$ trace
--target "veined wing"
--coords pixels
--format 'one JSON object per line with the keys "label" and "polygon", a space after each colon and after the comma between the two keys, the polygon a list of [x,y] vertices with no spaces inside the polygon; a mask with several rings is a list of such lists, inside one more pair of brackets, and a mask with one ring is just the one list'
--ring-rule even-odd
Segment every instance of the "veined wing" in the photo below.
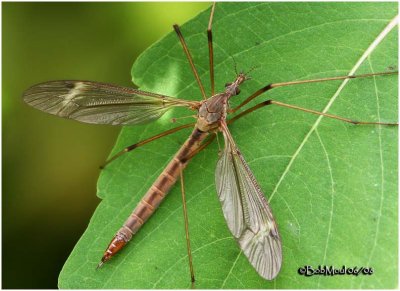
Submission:
{"label": "veined wing", "polygon": [[224,215],[229,228],[238,243],[252,265],[261,276],[266,279],[271,280],[276,277],[280,269],[282,260],[282,250],[280,236],[270,208],[255,178],[241,154],[234,143],[227,128],[223,130],[225,142],[225,148],[223,153],[218,162],[216,172],[216,183],[218,195],[221,202]]}
{"label": "veined wing", "polygon": [[82,122],[100,124],[124,125],[131,124],[140,124],[152,121],[159,118],[170,108],[176,106],[184,106],[190,108],[196,107],[198,103],[194,101],[186,101],[162,95],[119,86],[103,83],[87,81],[51,81],[35,85],[24,92],[23,97],[24,101],[30,105],[38,109],[57,116],[74,119]]}

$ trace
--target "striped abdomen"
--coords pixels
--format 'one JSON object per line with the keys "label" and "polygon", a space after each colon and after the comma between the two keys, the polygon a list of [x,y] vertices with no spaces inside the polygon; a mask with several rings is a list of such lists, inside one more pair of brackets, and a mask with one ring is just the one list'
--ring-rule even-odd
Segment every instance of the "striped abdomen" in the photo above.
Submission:
{"label": "striped abdomen", "polygon": [[180,171],[184,169],[188,162],[192,153],[199,148],[200,144],[209,133],[201,131],[196,127],[195,128],[190,136],[176,154],[150,188],[142,199],[138,204],[124,224],[116,234],[107,248],[99,265],[100,266],[107,261],[124,246],[141,227],[153,213],[163,200],[180,175]]}

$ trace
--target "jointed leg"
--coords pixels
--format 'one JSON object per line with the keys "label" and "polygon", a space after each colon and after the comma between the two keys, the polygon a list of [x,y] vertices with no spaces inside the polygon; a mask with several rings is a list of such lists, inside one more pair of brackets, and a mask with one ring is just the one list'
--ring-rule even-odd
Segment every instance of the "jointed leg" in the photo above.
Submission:
{"label": "jointed leg", "polygon": [[107,165],[122,155],[139,147],[157,139],[171,134],[183,129],[187,128],[192,127],[196,124],[195,123],[192,123],[188,124],[176,127],[151,137],[129,146],[125,148],[113,156],[109,159],[101,166],[100,165],[100,169],[104,169]]}
{"label": "jointed leg", "polygon": [[184,51],[189,62],[194,75],[201,91],[202,95],[204,99],[207,99],[206,94],[204,88],[194,64],[192,57],[188,49],[187,45],[185,41],[178,25],[176,23],[173,27],[178,36]]}
{"label": "jointed leg", "polygon": [[185,198],[184,182],[183,173],[181,167],[180,172],[181,190],[182,196],[183,210],[185,226],[185,232],[187,247],[188,258],[189,262],[189,266],[191,278],[192,288],[194,287],[195,279],[193,264],[191,249],[190,242],[189,229],[189,225],[187,212],[186,197]]}
{"label": "jointed leg", "polygon": [[306,80],[286,82],[277,83],[273,83],[266,86],[258,90],[254,93],[251,95],[240,104],[236,107],[230,110],[231,113],[233,113],[248,103],[261,94],[274,88],[287,86],[294,85],[309,83],[324,82],[326,81],[341,80],[359,78],[364,78],[374,76],[388,75],[399,74],[397,73],[399,72],[396,71],[392,72],[387,72],[375,73],[356,75],[342,76],[325,78]]}
{"label": "jointed leg", "polygon": [[398,125],[397,123],[387,123],[377,122],[359,121],[353,120],[335,115],[330,114],[316,111],[314,110],[304,108],[293,105],[288,104],[272,100],[265,101],[270,103],[267,105],[272,104],[277,105],[283,107],[294,109],[318,115],[321,115],[330,118],[335,119],[346,122],[358,125],[368,125],[366,124],[374,125],[372,124],[379,125],[387,125],[391,126]]}
{"label": "jointed leg", "polygon": [[[184,188],[184,182],[182,169],[180,169],[181,190],[182,196],[183,208],[185,224],[185,232],[187,245],[187,249],[189,262],[190,275],[191,274],[192,289],[194,288],[195,278],[193,264],[191,249],[190,242],[189,229],[188,224],[189,226],[187,211],[186,200]],[[188,161],[205,148],[215,139],[216,134],[215,134],[194,151],[187,157],[185,161],[181,161],[184,163]]]}
{"label": "jointed leg", "polygon": [[294,109],[313,114],[320,115],[330,118],[358,125],[379,125],[396,126],[399,124],[397,123],[371,122],[367,121],[358,121],[345,118],[335,115],[321,112],[301,107],[280,102],[272,100],[267,100],[252,107],[242,112],[231,119],[227,122],[228,124],[232,123],[236,120],[256,110],[263,107],[274,104],[282,107]]}
{"label": "jointed leg", "polygon": [[210,78],[211,84],[211,94],[213,97],[215,90],[214,69],[213,55],[213,51],[212,32],[212,23],[214,14],[215,6],[215,1],[212,6],[210,16],[207,32],[208,39],[209,57]]}
{"label": "jointed leg", "polygon": [[[101,166],[100,165],[100,169],[104,169],[107,165],[116,159],[124,154],[133,150],[141,146],[151,142],[159,138],[169,135],[178,131],[187,128],[192,127],[196,124],[195,123],[192,123],[180,126],[179,126],[166,131],[139,142],[129,146],[125,148],[113,156],[109,159]],[[215,139],[215,135],[214,135],[205,142],[194,152],[186,159],[189,160],[195,155],[201,151],[206,147]]]}

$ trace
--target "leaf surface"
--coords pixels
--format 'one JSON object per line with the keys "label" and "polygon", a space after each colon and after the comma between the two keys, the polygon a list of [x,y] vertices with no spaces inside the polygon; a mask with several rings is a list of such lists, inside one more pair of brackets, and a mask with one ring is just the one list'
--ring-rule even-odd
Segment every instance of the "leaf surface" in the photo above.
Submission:
{"label": "leaf surface", "polygon": [[[357,126],[326,118],[286,108],[269,106],[256,111],[231,125],[230,129],[239,148],[269,200],[282,237],[283,249],[283,266],[276,280],[269,282],[259,277],[241,252],[225,223],[214,185],[214,176],[219,146],[215,143],[195,157],[184,172],[196,283],[197,288],[263,289],[272,288],[393,288],[397,286],[398,263],[397,162],[397,128],[381,126]],[[239,69],[247,71],[254,67],[251,80],[242,85],[241,94],[233,99],[231,105],[236,105],[247,96],[269,83],[345,75],[351,71],[370,45],[397,14],[397,3],[217,3],[213,27],[215,58],[216,92],[223,91],[223,85],[235,78],[233,56]],[[175,186],[156,212],[120,254],[99,270],[95,269],[108,243],[158,175],[191,132],[187,129],[147,145],[121,157],[100,174],[97,195],[103,199],[60,274],[59,288],[154,288],[161,289],[190,288],[182,206],[179,187]],[[291,86],[274,89],[254,100],[248,107],[264,100],[271,99],[320,111],[337,95],[328,112],[355,120],[397,122],[397,75],[390,76],[351,80],[340,90],[341,81]],[[132,79],[141,89],[189,100],[201,100],[201,95],[176,36],[172,32],[143,53],[132,68]],[[181,27],[206,90],[210,93],[206,31],[209,14],[208,9]],[[384,38],[357,70],[356,74],[386,71],[397,64],[397,27]],[[169,118],[192,115],[187,110],[178,109],[168,113],[158,121],[148,125],[123,128],[113,151],[117,152],[126,146],[175,126]],[[298,268],[305,266],[373,267],[374,275],[344,276],[299,276]]]}

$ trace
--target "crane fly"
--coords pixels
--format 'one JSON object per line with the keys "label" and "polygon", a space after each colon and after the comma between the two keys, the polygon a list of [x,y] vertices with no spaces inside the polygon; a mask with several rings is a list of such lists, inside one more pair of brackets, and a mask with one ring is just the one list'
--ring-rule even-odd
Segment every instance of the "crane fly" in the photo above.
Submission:
{"label": "crane fly", "polygon": [[[398,125],[394,123],[370,122],[357,121],[326,113],[300,107],[273,100],[268,100],[247,109],[229,119],[228,115],[236,112],[258,96],[274,88],[301,84],[396,74],[398,72],[387,72],[356,75],[352,74],[344,76],[268,84],[252,94],[236,107],[229,108],[229,100],[240,94],[240,86],[250,79],[249,71],[236,73],[236,78],[226,85],[223,92],[215,93],[213,44],[212,39],[212,25],[215,8],[213,3],[207,29],[211,94],[211,98],[207,95],[183,36],[178,25],[174,25],[174,29],[180,41],[203,97],[202,101],[193,101],[178,99],[161,94],[96,82],[86,81],[51,81],[35,85],[27,90],[23,97],[25,102],[38,109],[51,114],[92,124],[131,125],[143,124],[156,120],[172,108],[183,107],[195,112],[197,119],[195,123],[177,127],[126,148],[106,162],[106,164],[123,154],[163,136],[171,134],[184,128],[193,127],[192,133],[174,156],[112,239],[102,257],[98,267],[107,262],[128,243],[159,206],[177,180],[181,179],[182,193],[184,194],[182,171],[193,157],[212,142],[217,133],[223,133],[224,147],[217,163],[215,174],[215,182],[218,196],[227,225],[243,253],[260,276],[268,280],[274,279],[279,273],[282,263],[282,243],[278,228],[270,207],[248,164],[238,148],[228,128],[228,124],[262,107],[273,105],[289,108],[323,116],[354,124]],[[192,282],[194,282],[194,273],[192,263],[187,224],[186,230]]]}

